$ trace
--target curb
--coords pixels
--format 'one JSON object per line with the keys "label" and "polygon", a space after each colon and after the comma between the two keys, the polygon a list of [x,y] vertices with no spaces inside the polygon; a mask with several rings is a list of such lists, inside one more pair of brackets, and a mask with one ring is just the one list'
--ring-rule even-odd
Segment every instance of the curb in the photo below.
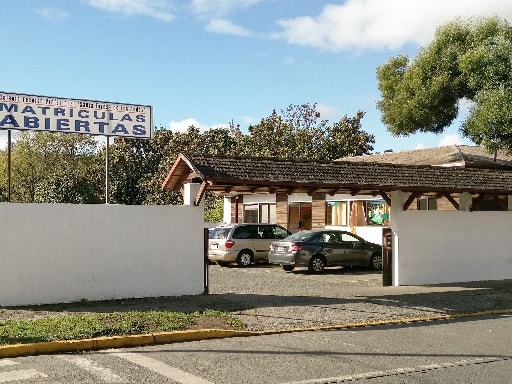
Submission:
{"label": "curb", "polygon": [[412,318],[408,318],[352,323],[303,328],[279,329],[263,331],[246,331],[213,329],[178,331],[138,335],[103,337],[90,339],[46,342],[25,344],[17,344],[0,346],[0,358],[17,357],[59,353],[91,351],[114,348],[124,348],[195,341],[224,338],[258,336],[300,332],[358,328],[399,324],[416,323],[432,321],[457,319],[486,316],[512,314],[512,309],[497,310],[448,315],[440,315]]}

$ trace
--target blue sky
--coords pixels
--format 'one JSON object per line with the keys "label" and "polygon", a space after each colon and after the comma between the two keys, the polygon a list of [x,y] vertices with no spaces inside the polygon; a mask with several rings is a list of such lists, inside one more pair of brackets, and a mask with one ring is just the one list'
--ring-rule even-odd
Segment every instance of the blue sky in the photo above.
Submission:
{"label": "blue sky", "polygon": [[[1,91],[93,100],[153,105],[154,125],[182,131],[192,124],[202,129],[228,125],[232,120],[242,128],[292,104],[317,103],[322,117],[333,123],[346,115],[352,118],[359,109],[367,113],[362,121],[362,129],[376,136],[374,151],[401,150],[452,144],[472,144],[459,136],[457,122],[441,135],[420,134],[402,138],[393,138],[381,122],[376,103],[380,97],[376,77],[376,68],[402,52],[413,58],[420,47],[428,44],[438,26],[454,18],[496,14],[505,19],[512,20],[512,1],[506,0],[248,0],[4,0],[0,16],[3,39],[2,49],[3,65],[0,74]],[[0,145],[5,145],[6,132],[0,132]]]}

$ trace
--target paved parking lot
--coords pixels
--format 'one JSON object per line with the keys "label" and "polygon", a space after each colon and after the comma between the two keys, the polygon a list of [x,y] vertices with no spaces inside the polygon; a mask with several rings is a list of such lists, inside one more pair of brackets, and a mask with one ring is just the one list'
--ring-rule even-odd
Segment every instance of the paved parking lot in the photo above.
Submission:
{"label": "paved parking lot", "polygon": [[382,274],[364,269],[329,269],[318,275],[308,274],[305,269],[287,273],[277,266],[261,264],[246,268],[232,267],[224,268],[214,265],[209,267],[209,298],[212,303],[219,300],[232,307],[245,308],[234,312],[252,330],[302,328],[389,320],[423,318],[434,316],[459,314],[512,309],[512,280],[449,284],[430,286],[419,286],[383,287],[382,282]]}

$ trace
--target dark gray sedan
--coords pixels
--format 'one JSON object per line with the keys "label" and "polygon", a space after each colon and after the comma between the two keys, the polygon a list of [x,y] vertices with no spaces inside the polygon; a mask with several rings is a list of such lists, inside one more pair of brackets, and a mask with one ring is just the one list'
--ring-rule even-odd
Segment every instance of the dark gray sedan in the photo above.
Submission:
{"label": "dark gray sedan", "polygon": [[382,269],[382,246],[372,243],[350,232],[339,230],[320,229],[322,230],[306,230],[295,233],[282,240],[272,241],[268,257],[270,263],[281,265],[284,270],[291,271],[296,267],[307,267],[309,272],[316,273],[322,272],[326,267],[337,266],[365,266],[377,270]]}

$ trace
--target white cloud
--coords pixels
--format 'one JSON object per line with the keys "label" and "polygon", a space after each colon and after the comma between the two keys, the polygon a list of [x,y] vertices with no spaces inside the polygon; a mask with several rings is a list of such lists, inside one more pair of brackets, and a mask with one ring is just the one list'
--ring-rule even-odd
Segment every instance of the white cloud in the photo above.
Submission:
{"label": "white cloud", "polygon": [[512,2],[500,0],[449,0],[417,0],[413,2],[409,0],[348,0],[342,4],[334,4],[326,5],[321,13],[315,17],[307,16],[277,21],[282,31],[273,35],[276,38],[285,40],[292,44],[315,47],[330,51],[396,49],[408,43],[413,43],[417,45],[426,45],[432,38],[437,27],[444,23],[457,17],[465,18],[478,16],[493,15],[512,20]]}
{"label": "white cloud", "polygon": [[248,36],[252,33],[242,27],[236,25],[225,19],[213,19],[209,21],[206,27],[207,30],[213,32],[227,34],[242,36]]}
{"label": "white cloud", "polygon": [[445,146],[456,145],[460,145],[464,144],[462,138],[457,134],[447,134],[449,135],[444,135],[439,142],[437,146],[440,147]]}
{"label": "white cloud", "polygon": [[320,118],[323,120],[327,120],[331,121],[335,119],[338,119],[339,117],[340,112],[338,108],[326,104],[320,103],[319,102],[316,106],[316,110],[321,113],[320,114]]}
{"label": "white cloud", "polygon": [[174,16],[168,10],[170,7],[170,3],[166,0],[88,0],[89,5],[95,7],[111,12],[127,15],[142,15],[151,17],[165,21],[171,21]]}
{"label": "white cloud", "polygon": [[257,119],[252,116],[242,116],[241,119],[242,123],[249,125],[254,124],[260,121]]}
{"label": "white cloud", "polygon": [[211,127],[209,127],[198,122],[196,119],[192,118],[188,118],[180,121],[171,121],[169,125],[170,130],[174,132],[186,132],[190,126],[193,126],[197,128],[201,131],[205,131],[210,128]]}
{"label": "white cloud", "polygon": [[295,58],[292,56],[286,56],[283,61],[284,64],[288,66],[290,66],[294,64],[295,62]]}
{"label": "white cloud", "polygon": [[69,13],[64,10],[57,8],[42,8],[40,9],[36,9],[33,11],[41,17],[41,18],[45,20],[53,23],[57,23],[66,21],[69,17]]}
{"label": "white cloud", "polygon": [[237,9],[241,9],[250,7],[257,4],[263,0],[191,0],[191,7],[194,13],[204,15],[208,15],[216,17],[226,15],[232,12]]}

